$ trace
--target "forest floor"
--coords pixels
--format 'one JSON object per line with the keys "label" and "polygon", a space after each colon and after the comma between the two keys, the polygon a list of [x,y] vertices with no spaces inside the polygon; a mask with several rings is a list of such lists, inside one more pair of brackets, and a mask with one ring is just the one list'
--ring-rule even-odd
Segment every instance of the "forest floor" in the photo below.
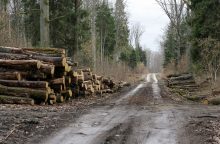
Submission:
{"label": "forest floor", "polygon": [[216,106],[211,106],[194,103],[179,99],[176,95],[171,94],[165,86],[158,74],[148,74],[144,81],[140,82],[129,87],[124,88],[119,92],[112,95],[106,95],[102,97],[89,97],[82,99],[78,99],[68,103],[54,106],[32,106],[0,105],[0,143],[9,144],[57,144],[143,144],[200,144],[216,144],[220,143],[220,107]]}

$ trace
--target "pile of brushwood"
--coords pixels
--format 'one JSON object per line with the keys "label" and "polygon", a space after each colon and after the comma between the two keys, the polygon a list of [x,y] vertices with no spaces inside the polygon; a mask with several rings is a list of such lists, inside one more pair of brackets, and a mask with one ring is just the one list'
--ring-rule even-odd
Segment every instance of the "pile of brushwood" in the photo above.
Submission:
{"label": "pile of brushwood", "polygon": [[0,46],[0,103],[9,104],[49,104],[62,103],[72,98],[79,96],[107,93],[112,93],[116,91],[128,83],[122,82],[116,82],[109,78],[105,78],[92,73],[91,68],[83,69],[79,69],[77,63],[73,63],[66,55],[65,49],[51,48],[20,48],[6,47]]}

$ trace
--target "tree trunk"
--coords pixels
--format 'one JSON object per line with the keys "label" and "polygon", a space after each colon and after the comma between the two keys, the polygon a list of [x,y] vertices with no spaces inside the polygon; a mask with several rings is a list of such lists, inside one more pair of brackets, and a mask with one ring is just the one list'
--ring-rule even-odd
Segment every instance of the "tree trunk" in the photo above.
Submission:
{"label": "tree trunk", "polygon": [[49,47],[49,0],[40,0],[40,35],[41,47]]}
{"label": "tree trunk", "polygon": [[8,96],[0,95],[0,104],[25,104],[34,105],[34,100],[30,98],[13,97],[9,96]]}
{"label": "tree trunk", "polygon": [[48,88],[48,82],[44,81],[25,81],[9,80],[1,80],[0,78],[0,84],[5,86],[12,87],[22,87],[27,88],[40,89],[44,89]]}
{"label": "tree trunk", "polygon": [[13,87],[9,87],[1,85],[0,86],[0,94],[5,95],[13,96],[18,97],[32,98],[37,101],[42,102],[46,102],[48,98],[48,94],[50,94],[45,90],[38,90],[27,88]]}
{"label": "tree trunk", "polygon": [[35,69],[40,69],[40,68],[42,64],[40,61],[36,60],[0,60],[0,67],[9,68],[21,70],[28,70],[33,69],[37,70]]}
{"label": "tree trunk", "polygon": [[20,82],[21,78],[22,78],[20,73],[18,72],[0,72],[0,79],[3,80],[19,80]]}

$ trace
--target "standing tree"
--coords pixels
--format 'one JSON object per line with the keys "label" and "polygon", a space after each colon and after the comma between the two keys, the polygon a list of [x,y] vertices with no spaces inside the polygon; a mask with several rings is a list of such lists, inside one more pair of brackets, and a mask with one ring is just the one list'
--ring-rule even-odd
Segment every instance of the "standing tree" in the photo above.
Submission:
{"label": "standing tree", "polygon": [[116,61],[122,52],[127,50],[128,48],[129,43],[128,42],[129,37],[128,20],[125,10],[125,1],[123,0],[116,0],[115,7],[115,16],[114,14],[115,20],[116,31],[115,36],[115,49]]}
{"label": "standing tree", "polygon": [[156,0],[156,1],[159,5],[164,11],[170,20],[172,28],[174,29],[174,33],[173,31],[174,36],[176,39],[177,45],[175,46],[176,60],[175,62],[176,70],[179,63],[180,63],[181,57],[181,48],[182,40],[181,29],[181,25],[184,20],[185,14],[185,2],[182,0]]}
{"label": "standing tree", "polygon": [[49,0],[41,0],[40,3],[40,35],[41,47],[49,47],[49,41],[50,43],[49,38]]}

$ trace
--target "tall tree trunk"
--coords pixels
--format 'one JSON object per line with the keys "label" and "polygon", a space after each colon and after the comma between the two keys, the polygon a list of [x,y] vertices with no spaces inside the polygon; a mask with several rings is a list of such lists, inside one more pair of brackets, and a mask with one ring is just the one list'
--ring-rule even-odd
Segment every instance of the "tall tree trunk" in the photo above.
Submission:
{"label": "tall tree trunk", "polygon": [[80,4],[81,0],[76,0],[74,1],[75,7],[75,23],[74,21],[75,25],[74,34],[75,32],[74,39],[74,45],[75,45],[73,49],[73,53],[75,48],[76,52],[75,54],[77,58],[78,57],[79,51],[79,40],[78,42],[79,38],[78,40],[79,33],[79,29],[78,31],[79,27],[79,12]]}
{"label": "tall tree trunk", "polygon": [[92,36],[91,34],[92,38],[90,39],[92,39],[92,43],[93,57],[93,62],[94,62],[93,66],[93,70],[96,71],[96,0],[93,0],[92,3],[91,22],[91,30]]}
{"label": "tall tree trunk", "polygon": [[41,14],[40,15],[40,35],[41,47],[49,47],[49,0],[41,0],[40,3]]}

